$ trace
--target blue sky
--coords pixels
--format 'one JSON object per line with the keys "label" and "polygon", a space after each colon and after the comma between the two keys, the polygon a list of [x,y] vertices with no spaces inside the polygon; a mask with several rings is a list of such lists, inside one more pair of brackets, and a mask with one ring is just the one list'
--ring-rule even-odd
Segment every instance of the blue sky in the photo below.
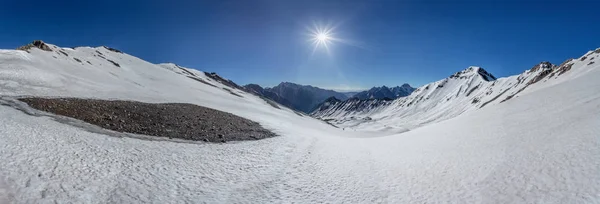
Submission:
{"label": "blue sky", "polygon": [[[468,1],[341,0],[337,1],[313,0],[270,0],[152,1],[126,0],[86,1],[50,1],[4,0],[0,9],[0,48],[14,48],[38,38],[63,47],[108,45],[154,63],[171,62],[184,66],[217,73],[240,84],[255,83],[265,86],[272,86],[284,81],[340,89],[368,88],[373,86],[410,84],[417,86],[444,78],[471,65],[481,66],[498,77],[518,74],[541,61],[560,63],[568,58],[574,58],[600,46],[597,8],[600,4],[593,1]],[[314,51],[308,34],[314,23],[321,25],[335,25],[334,36],[353,43],[335,43],[330,46],[330,55],[322,47]]]}

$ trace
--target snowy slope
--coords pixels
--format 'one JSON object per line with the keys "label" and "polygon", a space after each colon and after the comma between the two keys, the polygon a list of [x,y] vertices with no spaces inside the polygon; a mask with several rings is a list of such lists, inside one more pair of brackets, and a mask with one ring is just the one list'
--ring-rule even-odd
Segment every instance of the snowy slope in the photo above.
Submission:
{"label": "snowy slope", "polygon": [[[360,101],[353,104],[343,103],[313,112],[313,116],[327,120],[338,126],[360,130],[379,130],[393,128],[408,130],[428,124],[452,118],[471,110],[476,110],[487,106],[491,106],[534,91],[583,75],[597,65],[593,63],[598,59],[600,50],[588,52],[585,56],[577,60],[568,60],[558,66],[545,62],[539,64],[521,74],[497,79],[480,67],[470,67],[454,74],[448,78],[425,85],[416,89],[411,95],[397,99],[391,103],[375,106],[369,106],[363,109],[352,108]],[[371,120],[363,120],[367,117]]]}
{"label": "snowy slope", "polygon": [[0,96],[20,96],[25,95],[59,97],[76,97],[135,100],[147,102],[182,102],[198,104],[207,107],[232,113],[258,122],[267,128],[275,127],[294,122],[293,118],[310,123],[322,124],[326,128],[331,128],[324,123],[308,117],[300,116],[295,112],[277,104],[270,103],[254,95],[226,85],[208,76],[203,72],[196,70],[181,67],[171,63],[156,65],[127,54],[113,51],[105,47],[95,47],[61,48],[54,45],[48,44],[53,51],[45,51],[35,48],[28,52],[19,50],[0,50]]}
{"label": "snowy slope", "polygon": [[[65,50],[70,56],[87,57],[95,66],[86,68],[63,57],[53,61],[52,53],[0,50],[0,93],[4,102],[17,95],[70,96],[131,99],[149,101],[190,102],[233,113],[257,121],[282,136],[258,141],[221,144],[203,143],[183,143],[142,140],[125,137],[114,137],[87,131],[47,117],[32,116],[9,106],[0,106],[0,180],[4,181],[5,196],[18,203],[289,203],[562,203],[594,203],[600,201],[600,142],[598,138],[600,119],[600,88],[600,69],[597,65],[581,66],[578,60],[570,71],[540,87],[534,85],[520,92],[519,96],[500,104],[488,105],[477,111],[464,112],[456,117],[400,134],[389,135],[383,131],[372,132],[344,131],[286,109],[277,109],[255,95],[231,89],[237,96],[224,89],[229,87],[199,72],[168,64],[154,65],[125,54],[111,52],[102,47]],[[459,82],[473,80],[471,85],[488,83],[472,77],[474,68],[443,84],[449,93],[465,84]],[[95,49],[121,65],[121,69],[105,66],[102,60],[93,61]],[[437,96],[430,89],[419,91],[419,96]],[[431,109],[444,110],[430,104]],[[196,77],[205,83],[188,77]],[[580,61],[587,65],[589,60]]]}

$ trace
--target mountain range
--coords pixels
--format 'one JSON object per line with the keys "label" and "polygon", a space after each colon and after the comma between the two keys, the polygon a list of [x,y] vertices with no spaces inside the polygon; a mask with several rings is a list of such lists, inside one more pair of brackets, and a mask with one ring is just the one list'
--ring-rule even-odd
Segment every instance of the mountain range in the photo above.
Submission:
{"label": "mountain range", "polygon": [[354,95],[353,97],[355,97],[359,99],[394,99],[410,95],[415,89],[408,84],[404,84],[401,86],[391,87],[389,88],[385,86],[379,87],[374,87],[366,91],[360,92]]}
{"label": "mountain range", "polygon": [[406,96],[415,90],[410,85],[406,84],[400,86],[389,88],[385,86],[379,87],[375,87],[369,90],[360,92],[337,92],[332,90],[328,90],[308,85],[301,85],[289,82],[283,82],[278,85],[271,88],[269,87],[264,88],[256,84],[249,84],[244,86],[245,90],[263,97],[265,97],[287,107],[306,113],[310,113],[321,103],[328,98],[333,97],[342,101],[354,97],[361,99],[395,99],[399,97]]}

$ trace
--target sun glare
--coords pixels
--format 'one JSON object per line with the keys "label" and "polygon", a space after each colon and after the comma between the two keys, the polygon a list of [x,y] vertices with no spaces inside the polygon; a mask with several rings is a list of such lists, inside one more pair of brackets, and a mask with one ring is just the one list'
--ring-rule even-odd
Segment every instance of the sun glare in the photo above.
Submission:
{"label": "sun glare", "polygon": [[311,38],[310,40],[314,46],[313,53],[320,47],[324,48],[326,52],[330,54],[330,52],[329,48],[333,41],[337,41],[336,40],[333,36],[332,29],[334,28],[319,26],[314,25],[316,26],[310,30],[310,34]]}

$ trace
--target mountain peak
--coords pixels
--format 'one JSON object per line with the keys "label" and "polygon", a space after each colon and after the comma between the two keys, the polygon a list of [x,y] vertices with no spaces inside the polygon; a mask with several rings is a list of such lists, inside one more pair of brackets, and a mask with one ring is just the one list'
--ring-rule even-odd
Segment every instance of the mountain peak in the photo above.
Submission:
{"label": "mountain peak", "polygon": [[540,69],[551,69],[557,65],[555,65],[547,61],[543,61],[539,63],[529,70],[534,72],[539,70]]}
{"label": "mountain peak", "polygon": [[274,87],[302,87],[303,85],[298,84],[290,82],[282,82],[276,86]]}
{"label": "mountain peak", "polygon": [[496,77],[495,77],[484,69],[480,67],[476,66],[471,66],[450,76],[450,78],[461,78],[461,79],[465,78],[469,78],[469,77],[478,75],[482,77],[485,81],[491,81],[496,80]]}
{"label": "mountain peak", "polygon": [[36,48],[46,51],[52,51],[52,50],[44,41],[40,40],[34,40],[33,42],[26,45],[22,46],[18,48],[17,49],[17,50],[21,50],[29,52],[30,49],[35,47]]}

